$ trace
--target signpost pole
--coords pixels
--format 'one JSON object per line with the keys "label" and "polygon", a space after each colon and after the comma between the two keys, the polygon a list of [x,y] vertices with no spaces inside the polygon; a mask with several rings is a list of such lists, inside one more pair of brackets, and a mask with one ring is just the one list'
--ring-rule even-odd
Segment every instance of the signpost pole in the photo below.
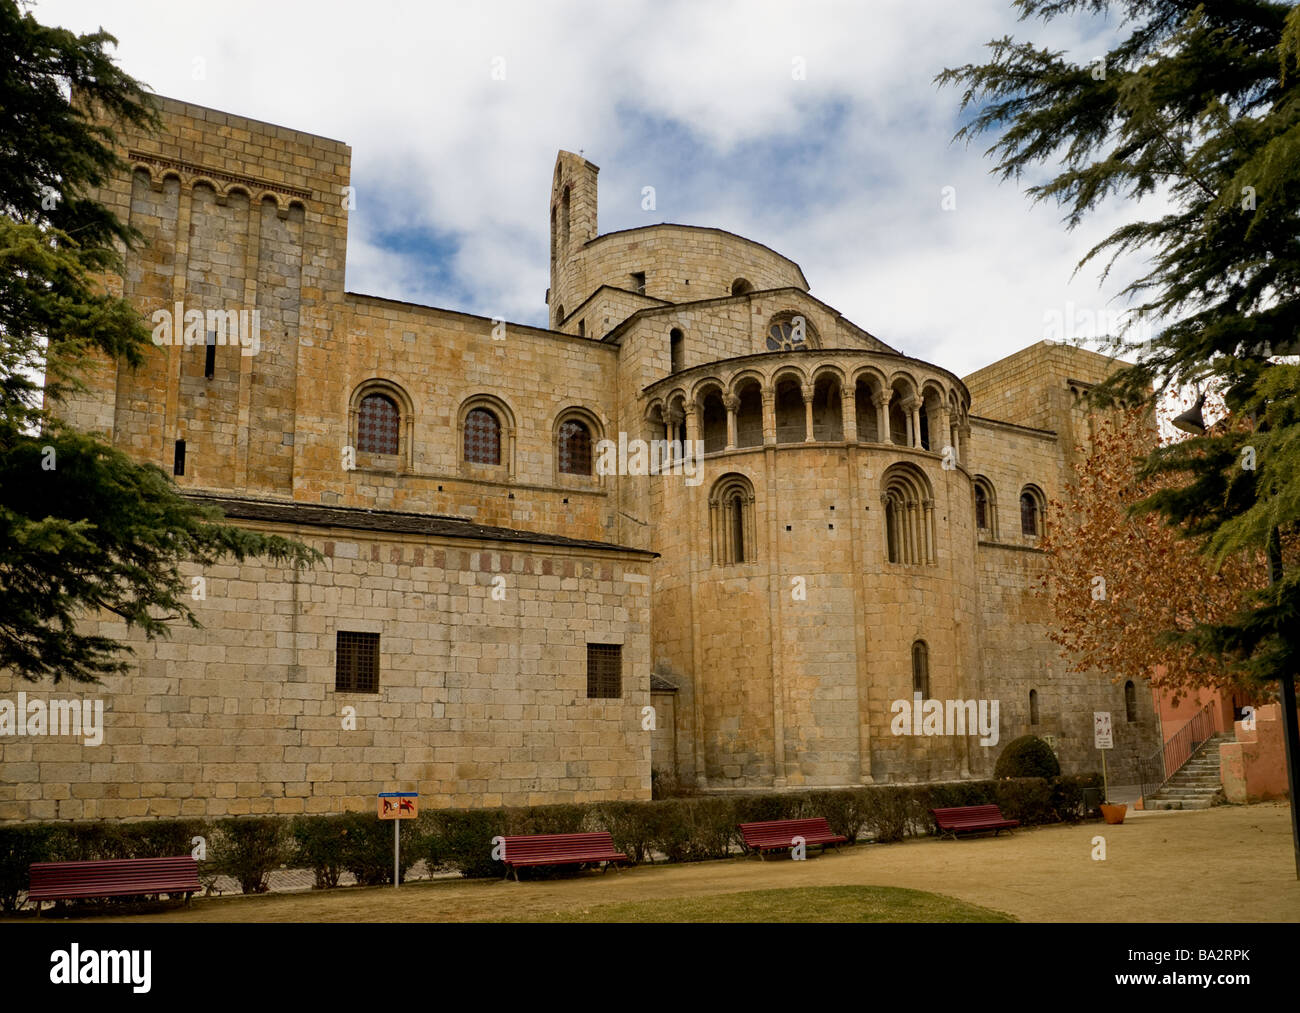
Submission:
{"label": "signpost pole", "polygon": [[1094,712],[1094,745],[1101,753],[1103,772],[1103,802],[1110,802],[1108,788],[1108,777],[1106,763],[1106,750],[1113,748],[1113,733],[1110,712]]}
{"label": "signpost pole", "polygon": [[392,820],[394,825],[394,889],[400,886],[400,822],[404,819],[413,819],[418,817],[418,792],[380,792],[378,799],[378,816],[380,820]]}

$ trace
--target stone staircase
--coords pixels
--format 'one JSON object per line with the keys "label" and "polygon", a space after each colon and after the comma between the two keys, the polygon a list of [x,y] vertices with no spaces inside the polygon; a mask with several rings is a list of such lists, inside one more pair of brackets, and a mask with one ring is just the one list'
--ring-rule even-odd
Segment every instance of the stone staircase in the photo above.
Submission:
{"label": "stone staircase", "polygon": [[1223,742],[1234,741],[1233,734],[1220,732],[1213,735],[1202,745],[1188,762],[1156,793],[1144,799],[1144,807],[1148,810],[1207,809],[1225,802],[1221,780],[1219,747]]}

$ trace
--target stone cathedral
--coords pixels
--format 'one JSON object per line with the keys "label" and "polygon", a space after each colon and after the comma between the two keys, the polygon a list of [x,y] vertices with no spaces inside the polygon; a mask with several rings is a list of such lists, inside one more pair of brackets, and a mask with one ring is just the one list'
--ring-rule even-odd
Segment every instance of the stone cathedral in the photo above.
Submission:
{"label": "stone cathedral", "polygon": [[[1159,744],[1149,687],[1070,673],[1048,636],[1039,541],[1088,432],[1081,396],[1114,366],[1109,358],[1043,341],[964,377],[903,353],[814,296],[798,264],[758,242],[716,228],[663,224],[600,234],[596,165],[560,151],[550,187],[548,325],[542,328],[345,291],[351,152],[345,143],[162,98],[163,132],[118,137],[128,169],[98,197],[146,237],[114,279],[155,332],[146,367],[134,371],[104,361],[63,416],[167,472],[187,495],[221,508],[233,523],[298,538],[320,549],[325,561],[301,572],[257,560],[191,569],[200,628],[148,643],[105,614],[86,625],[132,643],[132,672],[95,686],[32,686],[0,674],[0,694],[103,699],[102,743],[63,734],[0,738],[0,820],[319,812],[373,808],[377,791],[419,790],[424,806],[489,806],[650,797],[653,779],[708,791],[884,784],[987,776],[1006,742],[1031,731],[1049,740],[1067,772],[1097,769],[1092,712],[1113,713],[1112,780]],[[974,729],[900,735],[894,705],[929,700],[997,704],[994,743]],[[635,448],[652,446],[660,467],[634,468]]]}

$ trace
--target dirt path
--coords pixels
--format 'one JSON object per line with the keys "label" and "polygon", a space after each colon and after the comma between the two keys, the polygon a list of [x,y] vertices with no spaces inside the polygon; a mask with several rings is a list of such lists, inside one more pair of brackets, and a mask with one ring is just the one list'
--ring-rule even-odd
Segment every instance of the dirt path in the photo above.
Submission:
{"label": "dirt path", "polygon": [[[607,903],[795,886],[864,884],[906,887],[947,895],[1031,921],[1104,922],[1207,921],[1300,921],[1300,883],[1295,880],[1288,809],[1280,802],[1200,811],[1132,813],[1122,826],[1095,824],[1033,828],[1007,836],[951,842],[926,839],[888,845],[865,845],[801,862],[750,859],[640,868],[567,880],[531,882],[455,881],[382,888],[336,890],[269,897],[240,897],[195,901],[194,907],[135,917],[160,921],[437,921],[490,920]],[[1106,837],[1107,860],[1092,860],[1094,836]]]}

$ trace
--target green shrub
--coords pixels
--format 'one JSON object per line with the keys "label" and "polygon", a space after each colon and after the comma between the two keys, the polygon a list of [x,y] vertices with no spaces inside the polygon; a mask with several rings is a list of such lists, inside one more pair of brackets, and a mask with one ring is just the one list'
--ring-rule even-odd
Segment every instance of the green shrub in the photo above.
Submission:
{"label": "green shrub", "polygon": [[371,812],[350,812],[334,817],[341,824],[339,859],[340,864],[355,877],[358,885],[369,886],[393,883],[393,822],[401,822],[400,875],[404,881],[407,870],[423,856],[422,833],[418,820],[384,821]]}
{"label": "green shrub", "polygon": [[448,809],[423,811],[419,817],[420,831],[415,850],[419,850],[431,868],[450,867],[468,878],[495,876],[501,878],[506,874],[504,865],[493,858],[493,837],[507,835],[508,811],[503,809]]}
{"label": "green shrub", "polygon": [[736,823],[762,822],[803,818],[823,814],[810,811],[810,797],[809,793],[781,792],[779,793],[750,794],[735,796],[733,804]]}
{"label": "green shrub", "polygon": [[56,828],[50,824],[29,824],[0,827],[0,910],[11,913],[17,909],[19,893],[25,893],[29,884],[29,865],[35,862],[51,861],[51,844]]}
{"label": "green shrub", "polygon": [[654,845],[653,809],[645,802],[610,802],[593,805],[591,818],[596,827],[609,832],[617,850],[627,855],[633,864],[640,864],[652,860],[651,852]]}
{"label": "green shrub", "polygon": [[816,791],[809,792],[806,813],[808,817],[823,816],[834,833],[846,836],[850,845],[856,842],[867,819],[870,788]]}
{"label": "green shrub", "polygon": [[215,822],[215,840],[209,841],[209,854],[213,859],[212,871],[236,879],[244,893],[262,893],[267,891],[269,874],[291,857],[287,824],[280,816],[226,818]]}
{"label": "green shrub", "polygon": [[1086,818],[1099,816],[1101,811],[1095,806],[1089,808],[1085,806],[1085,789],[1096,788],[1098,793],[1095,797],[1100,800],[1103,787],[1103,782],[1100,774],[1092,773],[1080,775],[1064,775],[1052,781],[1052,805],[1057,819],[1063,822],[1076,823]]}
{"label": "green shrub", "polygon": [[989,780],[976,781],[952,782],[926,786],[928,790],[927,808],[948,808],[992,804],[996,803],[996,782]]}
{"label": "green shrub", "polygon": [[646,814],[650,848],[663,854],[668,862],[684,862],[690,860],[692,849],[690,838],[689,807],[693,800],[683,799],[668,799],[649,803]]}
{"label": "green shrub", "polygon": [[1024,827],[1053,821],[1052,788],[1049,782],[1042,778],[1017,778],[998,781],[996,801],[1005,818],[1018,820]]}
{"label": "green shrub", "polygon": [[567,834],[589,832],[593,807],[589,804],[558,804],[545,806],[507,808],[507,833],[514,836],[533,835]]}
{"label": "green shrub", "polygon": [[914,822],[914,802],[910,787],[885,785],[871,788],[865,798],[865,814],[864,825],[868,835],[878,843],[900,842],[907,836]]}
{"label": "green shrub", "polygon": [[344,849],[347,842],[347,825],[345,821],[335,816],[299,815],[291,821],[289,832],[293,843],[293,863],[311,868],[314,878],[314,888],[321,889],[337,887],[341,873],[344,869]]}
{"label": "green shrub", "polygon": [[683,801],[682,814],[685,820],[686,861],[698,861],[728,857],[732,852],[733,845],[739,841],[735,806],[732,799],[724,797],[703,797]]}
{"label": "green shrub", "polygon": [[1033,735],[1026,735],[1013,740],[1005,747],[999,756],[994,771],[995,778],[1057,778],[1061,773],[1059,763],[1051,748],[1044,740]]}

